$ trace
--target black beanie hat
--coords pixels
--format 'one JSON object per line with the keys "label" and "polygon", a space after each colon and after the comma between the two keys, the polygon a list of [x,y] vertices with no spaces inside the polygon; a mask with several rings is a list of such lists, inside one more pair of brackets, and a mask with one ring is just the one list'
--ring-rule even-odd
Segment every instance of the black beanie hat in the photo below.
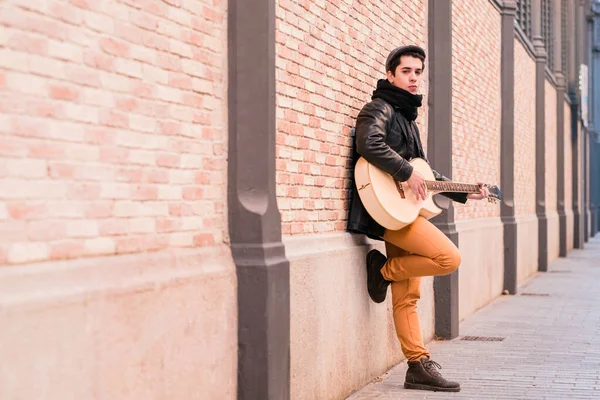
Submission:
{"label": "black beanie hat", "polygon": [[421,55],[424,59],[426,56],[424,49],[418,46],[414,45],[408,45],[406,46],[401,46],[396,48],[390,52],[386,60],[386,72],[390,70],[392,62],[403,55],[410,53],[415,53]]}

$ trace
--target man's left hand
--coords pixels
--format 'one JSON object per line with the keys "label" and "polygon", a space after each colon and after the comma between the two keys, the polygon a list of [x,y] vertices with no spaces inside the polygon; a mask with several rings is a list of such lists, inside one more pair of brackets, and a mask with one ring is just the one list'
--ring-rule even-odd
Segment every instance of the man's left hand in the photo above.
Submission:
{"label": "man's left hand", "polygon": [[480,200],[485,199],[489,197],[489,191],[487,187],[484,183],[480,182],[477,183],[480,187],[480,192],[478,193],[471,193],[467,195],[467,199]]}

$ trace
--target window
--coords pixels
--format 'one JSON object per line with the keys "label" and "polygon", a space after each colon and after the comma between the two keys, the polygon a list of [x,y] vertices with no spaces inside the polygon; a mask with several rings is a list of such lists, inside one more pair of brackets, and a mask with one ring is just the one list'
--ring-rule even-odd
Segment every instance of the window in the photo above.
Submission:
{"label": "window", "polygon": [[554,54],[554,27],[552,22],[553,8],[553,0],[542,0],[542,22],[541,26],[542,30],[542,35],[544,42],[545,48],[547,55],[547,64],[550,70],[553,71],[555,70]]}
{"label": "window", "polygon": [[516,19],[517,22],[527,37],[531,39],[531,0],[517,0]]}
{"label": "window", "polygon": [[568,24],[568,19],[567,15],[568,11],[568,0],[561,0],[561,66],[562,72],[565,77],[569,76],[567,68],[568,68],[567,58],[569,45],[568,40],[569,40],[568,29],[567,22]]}

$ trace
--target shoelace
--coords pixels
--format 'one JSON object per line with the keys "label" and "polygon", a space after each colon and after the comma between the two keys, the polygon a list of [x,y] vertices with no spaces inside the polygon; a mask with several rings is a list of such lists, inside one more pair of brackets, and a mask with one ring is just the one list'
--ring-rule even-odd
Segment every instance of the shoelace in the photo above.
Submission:
{"label": "shoelace", "polygon": [[425,360],[427,361],[423,361],[423,365],[426,370],[432,375],[441,376],[440,372],[436,369],[442,369],[441,365],[436,362],[432,360]]}

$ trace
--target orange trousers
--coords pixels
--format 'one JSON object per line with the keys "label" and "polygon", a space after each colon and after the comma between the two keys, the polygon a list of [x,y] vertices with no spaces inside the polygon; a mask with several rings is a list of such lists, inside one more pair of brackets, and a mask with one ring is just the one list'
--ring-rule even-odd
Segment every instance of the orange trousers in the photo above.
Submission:
{"label": "orange trousers", "polygon": [[408,361],[416,361],[423,357],[429,357],[430,353],[424,346],[416,303],[420,298],[420,276],[436,276],[449,274],[456,270],[462,261],[459,251],[452,241],[445,236],[441,231],[426,219],[420,216],[412,224],[398,231],[386,231],[383,238],[386,243],[386,250],[388,259],[381,271],[385,279],[392,281],[391,287],[393,308],[393,314],[396,331],[404,354]]}

